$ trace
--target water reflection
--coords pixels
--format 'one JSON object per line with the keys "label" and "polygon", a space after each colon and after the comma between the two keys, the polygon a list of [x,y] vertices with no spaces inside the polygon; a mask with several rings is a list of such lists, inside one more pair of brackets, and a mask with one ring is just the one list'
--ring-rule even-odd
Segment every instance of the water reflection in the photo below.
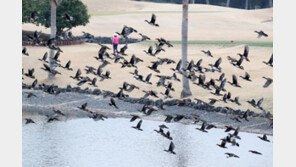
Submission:
{"label": "water reflection", "polygon": [[[233,147],[228,144],[228,149],[220,149],[216,145],[226,134],[221,130],[215,129],[211,129],[209,133],[205,133],[195,130],[196,126],[190,125],[184,125],[176,123],[167,124],[176,147],[175,149],[176,155],[170,154],[162,150],[169,148],[170,141],[154,131],[162,122],[144,120],[142,124],[143,131],[139,131],[129,127],[137,125],[137,121],[131,123],[129,120],[119,118],[96,122],[89,119],[78,119],[65,122],[43,123],[32,124],[23,126],[23,167],[40,166],[79,167],[83,166],[94,167],[105,167],[118,166],[122,167],[143,166],[151,167],[166,166],[180,167],[211,166],[238,166],[257,167],[272,166],[272,143],[267,143],[259,140],[256,134],[240,133],[242,140],[238,141],[241,147]],[[232,152],[240,156],[240,159],[228,158],[223,154],[226,152]],[[264,153],[262,156],[254,155],[247,151],[251,149]],[[272,137],[268,136],[272,140]]]}

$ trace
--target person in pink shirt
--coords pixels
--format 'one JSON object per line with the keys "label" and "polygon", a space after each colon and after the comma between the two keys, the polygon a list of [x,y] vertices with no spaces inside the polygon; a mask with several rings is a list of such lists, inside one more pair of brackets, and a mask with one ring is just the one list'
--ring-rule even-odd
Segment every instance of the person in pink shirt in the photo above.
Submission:
{"label": "person in pink shirt", "polygon": [[119,39],[117,34],[115,32],[112,43],[113,47],[113,53],[115,56],[118,52],[118,49],[117,48],[119,43]]}

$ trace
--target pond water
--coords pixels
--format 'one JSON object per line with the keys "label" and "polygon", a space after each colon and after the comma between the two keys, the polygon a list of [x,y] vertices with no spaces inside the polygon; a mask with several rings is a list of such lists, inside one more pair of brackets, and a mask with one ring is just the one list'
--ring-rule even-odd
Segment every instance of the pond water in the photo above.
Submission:
{"label": "pond water", "polygon": [[[143,131],[139,131],[130,127],[137,124],[138,120],[131,122],[127,119],[119,118],[102,121],[94,121],[91,119],[74,119],[62,122],[42,123],[23,125],[22,132],[23,167],[239,167],[271,167],[273,155],[272,136],[268,136],[271,142],[265,142],[257,138],[258,134],[244,133],[240,131],[239,135],[242,139],[237,141],[241,146],[235,147],[227,142],[227,149],[220,148],[216,145],[221,143],[220,139],[228,135],[221,129],[211,129],[208,133],[204,133],[195,129],[199,125],[185,125],[178,123],[174,123],[166,124],[168,127],[174,142],[176,155],[163,151],[169,147],[170,141],[154,131],[162,122],[143,120],[142,127]],[[235,153],[241,158],[226,158],[225,152]],[[247,151],[254,150],[261,152],[264,155],[256,155]]]}

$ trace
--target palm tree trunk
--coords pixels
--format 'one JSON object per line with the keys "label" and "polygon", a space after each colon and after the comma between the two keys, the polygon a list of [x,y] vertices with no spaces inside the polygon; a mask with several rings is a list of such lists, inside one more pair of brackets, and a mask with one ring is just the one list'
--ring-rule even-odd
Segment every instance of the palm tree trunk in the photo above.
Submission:
{"label": "palm tree trunk", "polygon": [[210,5],[208,4],[210,4],[210,0],[206,0],[206,4]]}
{"label": "palm tree trunk", "polygon": [[[55,0],[50,0],[51,8],[51,31],[50,38],[55,38],[56,34],[56,10],[57,4]],[[54,50],[52,49],[50,49],[50,52],[49,65],[51,69],[54,69],[54,63],[52,59],[53,59],[54,55]],[[48,79],[54,79],[55,77],[52,73],[48,72]]]}
{"label": "palm tree trunk", "polygon": [[[188,35],[188,0],[183,0],[183,6],[182,23],[182,68],[185,69],[186,67],[187,57],[187,53]],[[189,81],[187,77],[183,75],[182,74],[183,89],[181,93],[181,98],[187,97],[192,95],[191,91],[190,90]]]}
{"label": "palm tree trunk", "polygon": [[195,0],[192,0],[192,4],[195,4]]}
{"label": "palm tree trunk", "polygon": [[248,9],[248,5],[249,1],[247,0],[245,0],[245,9],[247,10]]}
{"label": "palm tree trunk", "polygon": [[226,7],[230,7],[230,0],[227,0],[226,5]]}

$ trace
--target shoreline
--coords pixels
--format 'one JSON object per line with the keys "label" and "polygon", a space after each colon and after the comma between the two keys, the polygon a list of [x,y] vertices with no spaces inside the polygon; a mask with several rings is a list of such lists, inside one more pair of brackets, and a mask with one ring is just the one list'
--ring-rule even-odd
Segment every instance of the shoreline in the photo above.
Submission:
{"label": "shoreline", "polygon": [[[217,128],[224,128],[226,125],[235,127],[240,126],[240,131],[245,132],[261,134],[273,135],[273,129],[269,126],[271,122],[267,119],[258,117],[249,117],[249,122],[242,119],[240,123],[230,119],[237,115],[195,109],[191,107],[183,106],[175,106],[177,105],[170,106],[164,105],[165,110],[160,110],[154,111],[149,117],[138,111],[142,108],[143,104],[126,102],[126,101],[115,98],[116,103],[120,109],[117,109],[108,105],[110,98],[108,97],[105,98],[101,95],[95,95],[78,93],[68,92],[63,92],[57,95],[51,95],[39,90],[22,89],[22,113],[27,115],[25,117],[35,114],[42,116],[53,114],[53,108],[61,110],[65,115],[65,119],[89,118],[90,114],[77,108],[86,102],[88,103],[87,108],[94,112],[101,113],[109,117],[116,118],[118,117],[123,118],[131,118],[130,114],[137,114],[144,120],[164,121],[167,114],[174,116],[178,114],[182,114],[186,116],[191,116],[192,114],[196,114],[200,116],[200,119],[207,121],[207,123],[213,124],[217,126]],[[190,119],[183,119],[178,123],[189,124],[194,124],[194,120]],[[27,98],[27,93],[33,93],[38,97]],[[201,121],[197,123],[197,127],[201,126]]]}

